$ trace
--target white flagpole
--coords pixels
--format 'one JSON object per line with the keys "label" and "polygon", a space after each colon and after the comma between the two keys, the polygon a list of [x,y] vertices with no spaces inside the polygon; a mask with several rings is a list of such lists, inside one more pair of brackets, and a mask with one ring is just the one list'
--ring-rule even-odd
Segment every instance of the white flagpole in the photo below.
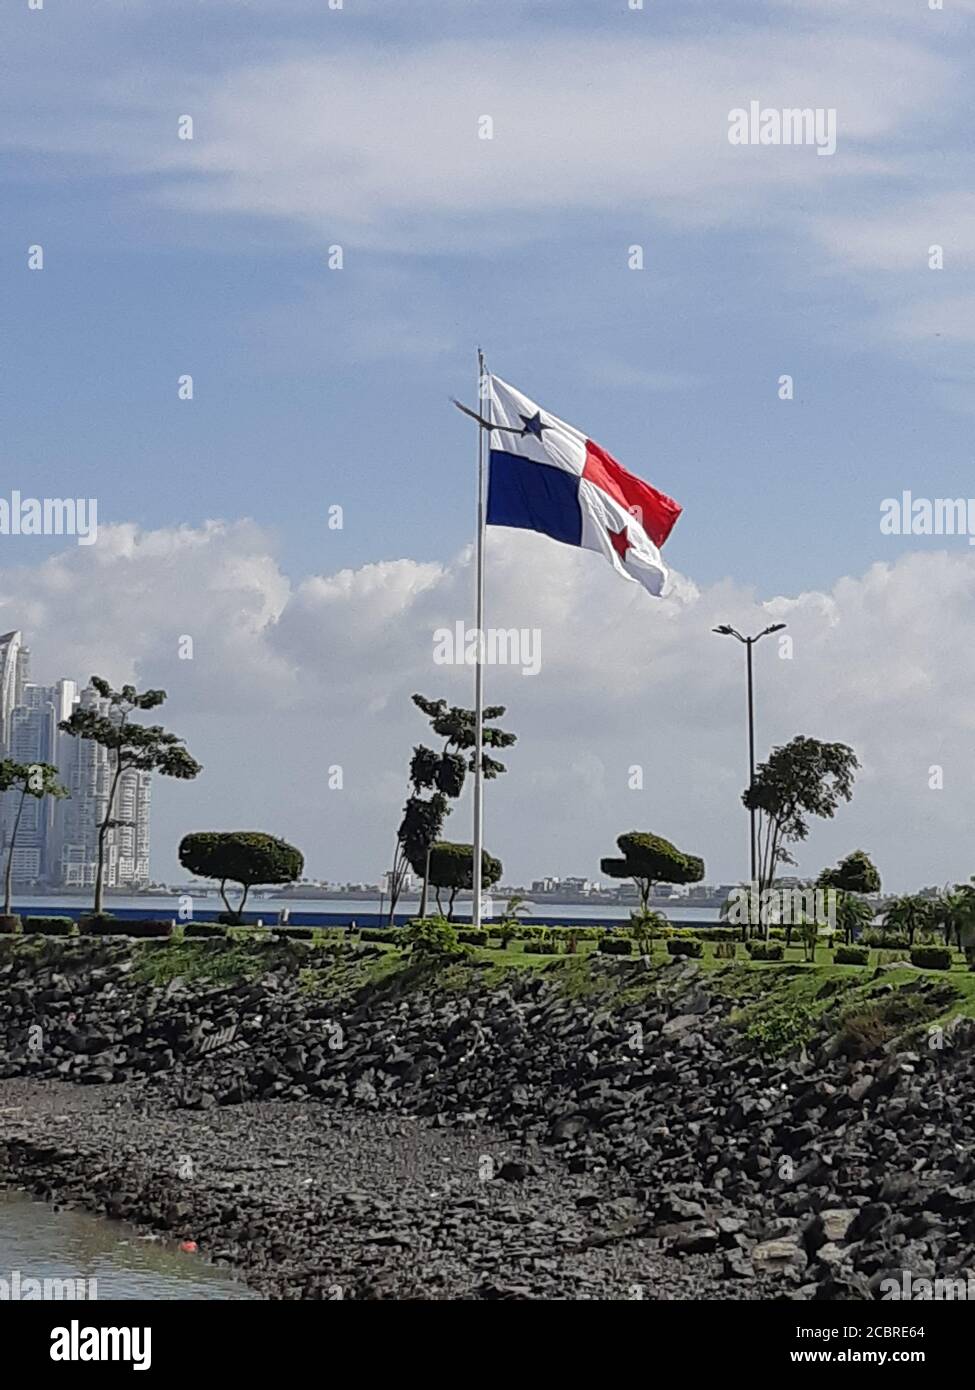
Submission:
{"label": "white flagpole", "polygon": [[[472,928],[480,929],[481,921],[483,814],[482,739],[483,717],[483,639],[484,597],[484,482],[486,437],[489,432],[479,425],[478,439],[476,550],[476,593],[475,734],[474,799],[473,825]],[[484,376],[484,354],[478,347],[478,410],[482,408],[482,396]],[[488,398],[488,421],[490,422],[490,398]]]}

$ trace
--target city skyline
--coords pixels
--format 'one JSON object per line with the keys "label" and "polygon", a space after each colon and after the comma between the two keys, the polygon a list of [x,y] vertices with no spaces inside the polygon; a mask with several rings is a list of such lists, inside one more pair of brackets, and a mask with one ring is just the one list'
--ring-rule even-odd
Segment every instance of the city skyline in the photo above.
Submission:
{"label": "city skyline", "polygon": [[[673,591],[656,604],[541,536],[501,533],[487,537],[487,624],[541,634],[537,675],[492,666],[484,685],[519,736],[506,776],[486,789],[485,843],[511,877],[596,872],[621,831],[651,829],[704,856],[708,878],[734,882],[748,875],[743,670],[710,629],[727,622],[748,633],[785,620],[792,649],[756,653],[757,758],[799,734],[851,744],[862,762],[852,800],[798,848],[805,877],[862,845],[894,889],[967,880],[974,867],[967,828],[975,819],[975,746],[965,692],[975,678],[975,650],[960,637],[975,619],[975,556],[966,533],[937,526],[971,491],[973,197],[964,42],[971,0],[934,10],[910,0],[660,5],[364,0],[334,10],[317,0],[168,0],[166,7],[95,0],[88,6],[4,7],[0,35],[10,54],[0,168],[14,207],[2,234],[8,496],[97,501],[97,537],[0,534],[0,627],[29,631],[41,684],[70,671],[167,689],[167,719],[206,768],[191,786],[154,785],[151,876],[171,880],[186,830],[252,825],[299,845],[314,876],[372,878],[391,857],[417,724],[412,693],[473,705],[470,669],[433,661],[433,633],[473,622],[474,430],[447,399],[475,403],[477,345],[494,370],[681,502],[685,512],[666,545]],[[729,141],[729,115],[753,108],[835,113],[832,149]],[[446,822],[452,840],[473,838],[466,796]]]}
{"label": "city skyline", "polygon": [[[68,796],[35,798],[11,791],[0,797],[3,848],[8,852],[15,824],[17,834],[13,846],[12,881],[16,888],[39,886],[75,891],[93,888],[97,872],[99,824],[104,817],[111,783],[109,751],[91,740],[71,737],[59,727],[76,707],[109,714],[109,702],[89,685],[81,689],[73,678],[61,678],[49,686],[31,681],[30,650],[16,628],[0,636],[0,755],[22,765],[47,764],[55,767]],[[106,887],[140,889],[150,881],[150,826],[151,780],[149,774],[128,768],[121,774],[112,811],[113,825],[106,832],[104,872]]]}

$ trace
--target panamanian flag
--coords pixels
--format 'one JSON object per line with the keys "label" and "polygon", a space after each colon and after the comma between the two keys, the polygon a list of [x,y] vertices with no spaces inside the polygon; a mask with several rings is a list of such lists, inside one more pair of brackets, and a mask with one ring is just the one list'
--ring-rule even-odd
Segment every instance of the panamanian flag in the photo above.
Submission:
{"label": "panamanian flag", "polygon": [[668,576],[659,552],[682,510],[672,499],[624,469],[614,458],[574,427],[540,409],[538,405],[493,374],[488,379],[491,426],[486,524],[534,530],[564,543],[601,552],[620,575],[643,585],[651,594],[661,595]]}

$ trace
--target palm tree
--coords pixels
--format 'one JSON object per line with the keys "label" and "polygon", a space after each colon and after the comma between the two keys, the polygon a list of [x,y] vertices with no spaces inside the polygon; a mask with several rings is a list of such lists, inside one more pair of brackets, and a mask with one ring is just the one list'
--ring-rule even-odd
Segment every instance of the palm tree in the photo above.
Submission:
{"label": "palm tree", "polygon": [[[739,883],[732,890],[719,909],[719,920],[727,924],[733,913],[737,916],[734,925],[742,924],[742,940],[746,942],[751,934],[751,929],[760,926],[759,922],[751,922],[752,905],[751,886],[746,883]],[[743,908],[748,908],[743,921],[740,916]]]}
{"label": "palm tree", "polygon": [[960,949],[961,946],[961,931],[967,920],[969,908],[969,901],[973,891],[971,885],[955,885],[954,888],[945,887],[931,902],[932,916],[932,926],[943,929],[946,946],[950,946],[953,933]]}
{"label": "palm tree", "polygon": [[972,965],[972,949],[975,944],[975,875],[970,884],[956,885],[953,890],[946,889],[932,902],[932,922],[944,929],[945,945],[950,945],[953,931],[959,949],[964,949]]}
{"label": "palm tree", "polygon": [[515,893],[509,897],[504,910],[504,918],[516,921],[520,915],[530,915],[533,909],[531,904],[521,895]]}
{"label": "palm tree", "polygon": [[858,895],[848,892],[837,892],[836,903],[837,926],[843,934],[845,944],[851,944],[857,927],[861,929],[869,926],[873,920],[875,908]]}
{"label": "palm tree", "polygon": [[[915,933],[930,929],[935,923],[935,908],[931,900],[915,894],[896,898],[886,906],[883,919],[885,928],[904,932],[907,936],[909,945],[913,945]],[[946,934],[951,929],[946,926]]]}
{"label": "palm tree", "polygon": [[670,923],[664,914],[658,911],[648,910],[639,910],[631,913],[629,928],[629,935],[638,947],[639,954],[643,956],[652,954],[652,942],[654,934],[660,931]]}

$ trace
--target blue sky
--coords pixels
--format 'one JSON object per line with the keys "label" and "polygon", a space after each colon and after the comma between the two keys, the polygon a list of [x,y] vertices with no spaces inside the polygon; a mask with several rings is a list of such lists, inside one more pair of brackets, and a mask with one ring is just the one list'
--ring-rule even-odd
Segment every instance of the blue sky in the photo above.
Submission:
{"label": "blue sky", "polygon": [[[921,3],[658,4],[517,2],[350,0],[333,12],[320,0],[45,1],[41,12],[11,0],[0,19],[5,61],[0,268],[3,431],[9,486],[40,496],[97,496],[100,522],[158,535],[249,519],[293,600],[315,577],[351,572],[349,624],[366,624],[361,572],[378,561],[449,569],[471,537],[473,438],[447,397],[473,397],[474,345],[483,344],[492,367],[684,504],[665,558],[700,591],[739,604],[727,618],[747,622],[747,605],[821,592],[919,553],[968,565],[965,539],[886,538],[879,531],[880,501],[907,488],[930,497],[969,496],[972,452],[975,222],[964,44],[971,37],[972,0],[948,0],[940,13]],[[836,107],[837,152],[729,146],[726,114],[754,97],[769,106]],[[43,603],[21,618],[30,570],[62,552],[60,540],[2,539],[10,580],[2,616],[25,628],[46,667],[66,640]],[[513,621],[542,622],[530,592],[562,579],[563,556],[505,538],[496,554],[526,579]],[[133,638],[128,655],[92,627],[72,660],[125,662],[147,680],[166,667],[167,634],[156,651]],[[199,685],[170,697],[203,744],[220,743]],[[168,869],[179,810],[160,792],[160,872]],[[363,875],[382,858],[386,825],[365,848],[339,841]],[[735,872],[734,832],[718,830],[715,876]],[[239,799],[230,780],[200,796],[211,815]],[[173,595],[173,610],[197,614],[213,586],[201,575],[202,592]],[[381,812],[363,803],[361,826],[394,816],[399,792],[390,787]],[[353,659],[354,640],[336,634],[326,670]],[[102,547],[79,584],[110,585]],[[566,849],[560,871],[573,872],[585,851],[581,830]],[[287,630],[274,599],[261,639]],[[26,271],[27,246],[44,245],[44,271]],[[177,400],[177,377],[193,374],[194,401]],[[945,270],[927,268],[931,243],[944,245]],[[795,378],[795,400],[778,400],[779,375]],[[632,617],[633,595],[598,589]],[[180,115],[193,115],[194,140],[176,139]],[[482,113],[496,122],[492,142],[475,137]],[[644,247],[645,270],[627,269],[630,245]],[[327,269],[331,244],[343,246],[344,269]],[[326,526],[334,503],[345,508],[342,531]],[[724,753],[734,777],[734,723]],[[314,870],[340,871],[331,853]],[[407,717],[397,736],[420,737]],[[282,792],[282,816],[299,814]]]}

